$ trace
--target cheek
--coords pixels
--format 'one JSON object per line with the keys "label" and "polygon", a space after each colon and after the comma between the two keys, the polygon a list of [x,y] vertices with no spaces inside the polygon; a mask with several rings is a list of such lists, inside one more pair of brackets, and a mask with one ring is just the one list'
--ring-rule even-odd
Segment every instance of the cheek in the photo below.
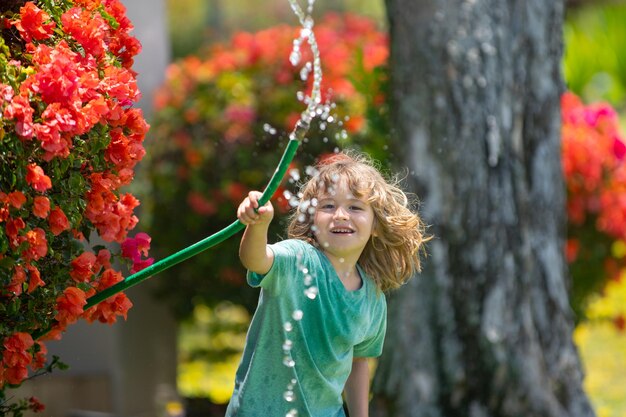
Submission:
{"label": "cheek", "polygon": [[311,226],[315,234],[319,233],[320,225],[322,223],[322,219],[318,212],[316,210],[316,212],[312,220]]}

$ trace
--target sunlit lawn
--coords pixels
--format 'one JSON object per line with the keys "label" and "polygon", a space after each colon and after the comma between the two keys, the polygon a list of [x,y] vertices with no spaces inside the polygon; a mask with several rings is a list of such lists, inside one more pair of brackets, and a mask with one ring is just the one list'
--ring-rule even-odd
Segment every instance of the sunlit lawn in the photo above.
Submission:
{"label": "sunlit lawn", "polygon": [[614,323],[614,319],[619,316],[626,317],[626,275],[622,275],[620,282],[612,281],[606,286],[603,296],[597,298],[591,302],[587,310],[587,314],[590,318],[590,322],[578,326],[574,335],[575,341],[579,348],[586,373],[585,387],[590,396],[599,417],[626,417],[626,334],[625,330],[619,331]]}
{"label": "sunlit lawn", "polygon": [[584,324],[579,326],[575,333],[575,341],[580,350],[586,373],[585,388],[590,396],[598,417],[626,417],[626,333],[618,333],[614,325],[608,321],[602,323]]}

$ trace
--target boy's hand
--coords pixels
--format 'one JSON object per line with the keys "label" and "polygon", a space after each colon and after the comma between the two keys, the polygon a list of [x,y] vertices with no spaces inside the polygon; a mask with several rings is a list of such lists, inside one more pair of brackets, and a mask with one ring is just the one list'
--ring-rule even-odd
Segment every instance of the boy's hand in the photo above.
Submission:
{"label": "boy's hand", "polygon": [[248,196],[238,207],[237,214],[238,219],[245,225],[256,225],[269,224],[273,218],[274,212],[273,206],[269,201],[263,206],[259,208],[259,200],[263,193],[256,191],[251,191]]}

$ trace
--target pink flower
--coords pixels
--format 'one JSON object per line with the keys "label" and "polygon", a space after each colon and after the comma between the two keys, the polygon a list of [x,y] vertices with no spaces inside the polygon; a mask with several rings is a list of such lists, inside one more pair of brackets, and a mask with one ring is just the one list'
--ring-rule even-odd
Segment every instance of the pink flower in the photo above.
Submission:
{"label": "pink flower", "polygon": [[18,135],[24,139],[28,139],[32,138],[34,133],[33,124],[33,116],[34,110],[31,106],[27,98],[19,94],[18,96],[14,96],[9,105],[4,109],[4,117],[8,119],[12,119],[16,120],[15,131]]}

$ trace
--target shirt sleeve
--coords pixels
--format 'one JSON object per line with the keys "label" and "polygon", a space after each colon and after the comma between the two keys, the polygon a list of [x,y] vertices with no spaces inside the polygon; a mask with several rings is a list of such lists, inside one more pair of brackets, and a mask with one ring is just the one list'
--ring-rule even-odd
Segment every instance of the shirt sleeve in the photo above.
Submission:
{"label": "shirt sleeve", "polygon": [[379,294],[379,298],[380,308],[373,311],[378,311],[382,310],[380,314],[371,315],[377,319],[373,321],[371,329],[368,336],[365,340],[354,346],[353,357],[377,357],[382,354],[387,324],[387,311],[386,302],[384,294]]}
{"label": "shirt sleeve", "polygon": [[247,281],[250,286],[255,287],[269,288],[270,286],[275,285],[275,281],[278,280],[281,275],[287,275],[289,268],[291,268],[295,265],[299,246],[297,241],[291,240],[285,240],[268,246],[273,253],[274,257],[272,265],[266,274],[260,274],[250,271],[247,272]]}

